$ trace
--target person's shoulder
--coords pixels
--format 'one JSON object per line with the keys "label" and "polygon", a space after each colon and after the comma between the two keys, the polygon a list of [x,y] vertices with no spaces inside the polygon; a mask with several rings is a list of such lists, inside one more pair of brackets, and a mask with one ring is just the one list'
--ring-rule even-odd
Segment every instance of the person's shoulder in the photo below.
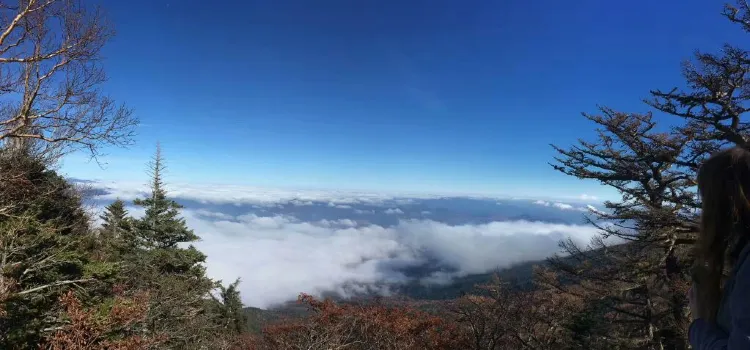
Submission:
{"label": "person's shoulder", "polygon": [[750,264],[748,264],[748,257],[750,257],[750,244],[746,244],[745,246],[740,253],[737,259],[736,264],[736,270],[738,271]]}
{"label": "person's shoulder", "polygon": [[746,297],[750,294],[750,246],[746,246],[738,257],[734,279],[729,298],[729,312],[731,316],[731,324],[728,342],[729,348],[744,349],[750,349],[750,298]]}
{"label": "person's shoulder", "polygon": [[739,255],[734,267],[732,279],[733,279],[732,294],[735,295],[739,293],[743,295],[742,299],[748,299],[747,302],[750,303],[750,299],[743,296],[750,292],[750,243],[743,248],[743,249]]}

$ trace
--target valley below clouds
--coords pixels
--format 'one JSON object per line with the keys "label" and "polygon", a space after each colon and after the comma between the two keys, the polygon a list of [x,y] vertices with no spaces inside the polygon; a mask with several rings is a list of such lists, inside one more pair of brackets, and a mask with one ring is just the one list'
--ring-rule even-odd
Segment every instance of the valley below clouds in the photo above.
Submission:
{"label": "valley below clouds", "polygon": [[[329,191],[278,190],[231,186],[203,186],[171,184],[167,187],[172,197],[185,206],[183,214],[188,224],[202,239],[194,245],[207,255],[207,271],[210,276],[228,283],[239,277],[242,281],[240,287],[244,303],[250,306],[268,308],[294,299],[302,292],[317,295],[332,293],[344,297],[365,293],[389,294],[400,284],[416,282],[427,285],[449,284],[455,278],[473,274],[478,274],[528,261],[540,260],[559,252],[558,241],[569,238],[585,246],[598,231],[584,222],[584,215],[599,205],[592,197],[573,202],[561,202],[548,199],[511,199],[400,194],[396,195]],[[117,198],[130,202],[144,192],[144,186],[121,183],[87,182],[83,184],[96,211]],[[127,208],[133,216],[141,216],[143,211],[131,205]]]}

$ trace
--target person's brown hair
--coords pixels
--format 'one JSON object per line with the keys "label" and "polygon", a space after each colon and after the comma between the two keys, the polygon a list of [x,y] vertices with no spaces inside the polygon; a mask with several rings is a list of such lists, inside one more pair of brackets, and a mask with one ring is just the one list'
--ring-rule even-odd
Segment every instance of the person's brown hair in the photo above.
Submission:
{"label": "person's brown hair", "polygon": [[750,235],[750,203],[747,198],[750,193],[750,150],[738,147],[734,147],[717,153],[704,162],[698,173],[698,191],[702,201],[701,220],[701,230],[696,246],[696,257],[693,273],[694,290],[697,300],[698,317],[715,321],[721,298],[722,274],[726,265],[733,266],[740,252],[745,245]]}

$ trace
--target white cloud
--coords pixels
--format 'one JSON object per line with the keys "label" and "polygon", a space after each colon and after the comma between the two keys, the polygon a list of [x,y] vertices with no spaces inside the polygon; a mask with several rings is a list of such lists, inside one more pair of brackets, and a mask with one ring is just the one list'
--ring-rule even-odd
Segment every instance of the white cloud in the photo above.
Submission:
{"label": "white cloud", "polygon": [[587,205],[586,208],[590,211],[598,214],[602,214],[605,212],[603,212],[597,208],[591,205]]}
{"label": "white cloud", "polygon": [[[253,215],[242,215],[233,220],[207,220],[205,213],[188,210],[184,212],[188,224],[203,238],[195,245],[207,255],[208,273],[214,278],[231,281],[238,277],[242,278],[241,290],[245,304],[260,307],[267,307],[293,299],[301,292],[317,294],[327,291],[337,291],[345,295],[345,286],[365,288],[380,282],[398,282],[405,278],[393,266],[423,263],[427,255],[456,268],[459,275],[482,272],[524,261],[541,259],[558,251],[558,241],[568,236],[585,245],[597,231],[592,226],[554,224],[522,221],[452,226],[430,220],[403,221],[391,228],[371,225],[357,227],[354,220],[325,220],[309,223],[287,216],[264,217]],[[454,276],[435,275],[430,278],[437,281]]]}
{"label": "white cloud", "polygon": [[589,195],[584,193],[579,196],[579,199],[583,201],[598,201],[599,198],[597,196]]}
{"label": "white cloud", "polygon": [[198,209],[194,211],[196,215],[205,217],[210,218],[226,220],[232,219],[234,218],[230,215],[224,214],[225,213],[214,212],[203,209]]}
{"label": "white cloud", "polygon": [[394,214],[392,215],[398,214],[402,214],[404,213],[401,209],[397,208],[390,208],[384,211],[385,214]]}
{"label": "white cloud", "polygon": [[[168,184],[167,188],[171,196],[206,203],[222,204],[227,203],[238,204],[250,204],[262,206],[272,206],[281,203],[287,203],[298,206],[305,205],[312,205],[316,202],[327,203],[332,207],[349,208],[351,204],[362,204],[381,205],[387,202],[393,202],[400,205],[409,203],[416,198],[437,198],[441,196],[416,193],[381,193],[346,191],[322,190],[299,190],[264,188],[248,186],[223,185]],[[90,183],[91,187],[105,190],[111,193],[99,197],[103,199],[113,200],[117,198],[131,200],[143,196],[147,189],[146,185],[137,183],[119,182],[103,182],[97,181]]]}
{"label": "white cloud", "polygon": [[[378,192],[298,189],[288,189],[220,184],[202,184],[170,183],[166,187],[172,197],[194,200],[202,203],[225,204],[229,203],[239,205],[246,204],[262,206],[273,206],[280,203],[298,206],[310,206],[319,203],[344,208],[348,205],[364,204],[380,206],[391,205],[399,206],[413,203],[420,199],[435,199],[449,197],[460,197],[478,199],[496,199],[509,198],[501,195],[481,195],[465,193],[442,193]],[[93,181],[87,185],[94,188],[106,190],[111,193],[100,198],[113,200],[118,197],[124,200],[130,200],[142,196],[147,188],[144,182],[117,182]],[[599,200],[596,196],[583,194],[578,196],[551,198],[538,197],[534,198],[522,197],[512,197],[513,200],[543,199],[539,202],[573,199],[591,202]]]}
{"label": "white cloud", "polygon": [[323,227],[355,227],[357,226],[357,222],[353,220],[348,219],[330,220],[329,220],[324,219],[319,221],[315,224],[322,226]]}
{"label": "white cloud", "polygon": [[[244,302],[250,306],[265,307],[295,299],[300,292],[316,294],[332,291],[346,295],[353,290],[372,288],[382,282],[400,282],[405,278],[396,267],[425,263],[429,257],[454,268],[456,273],[435,273],[422,281],[442,282],[459,275],[483,272],[525,261],[541,259],[559,251],[558,242],[568,237],[584,245],[598,232],[594,227],[586,225],[570,225],[523,221],[493,222],[482,224],[450,225],[431,220],[403,220],[394,226],[386,227],[359,221],[357,215],[347,218],[334,217],[306,222],[291,216],[279,214],[266,216],[246,212],[241,215],[232,215],[200,208],[193,208],[182,211],[188,224],[203,239],[195,245],[207,255],[207,269],[211,277],[229,282],[240,276],[243,282],[240,286]],[[403,214],[393,201],[394,197],[340,192],[290,191],[260,190],[256,193],[247,188],[227,186],[214,188],[170,186],[172,196],[208,203],[250,204],[258,208],[274,207],[283,200],[296,205],[345,205],[358,204],[385,206],[384,213]],[[115,193],[101,199],[132,199],[141,193],[140,187],[115,184],[107,184]],[[539,201],[535,204],[567,210],[589,210],[563,203]],[[374,210],[354,207],[351,211],[357,214],[377,214]],[[144,212],[139,208],[128,208],[135,217]],[[409,203],[409,199],[399,199],[400,203]]]}
{"label": "white cloud", "polygon": [[588,205],[585,207],[580,207],[574,206],[570,204],[559,202],[550,202],[541,200],[533,201],[533,204],[549,207],[554,207],[563,210],[574,210],[578,211],[587,212],[591,210],[598,211],[594,206]]}
{"label": "white cloud", "polygon": [[555,207],[564,210],[573,210],[574,208],[572,205],[558,202],[551,204]]}
{"label": "white cloud", "polygon": [[341,209],[352,209],[352,207],[351,205],[337,204],[333,203],[335,202],[329,202],[327,206]]}

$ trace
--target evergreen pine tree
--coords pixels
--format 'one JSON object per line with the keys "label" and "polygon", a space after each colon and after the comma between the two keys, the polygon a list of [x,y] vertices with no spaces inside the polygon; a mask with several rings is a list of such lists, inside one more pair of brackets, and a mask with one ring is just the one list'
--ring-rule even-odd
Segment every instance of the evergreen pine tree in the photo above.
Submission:
{"label": "evergreen pine tree", "polygon": [[161,273],[186,273],[191,270],[197,276],[204,276],[203,266],[198,265],[205,261],[205,256],[191,245],[186,248],[179,247],[179,243],[188,243],[196,241],[200,238],[187,226],[184,219],[180,215],[180,211],[183,207],[173,200],[167,198],[167,194],[162,176],[165,169],[160,147],[157,143],[156,153],[149,165],[149,175],[151,176],[150,193],[147,198],[135,199],[134,204],[145,208],[145,215],[140,219],[136,221],[136,229],[140,238],[144,243],[146,248],[151,250],[152,256],[157,257],[155,263]]}
{"label": "evergreen pine tree", "polygon": [[127,220],[128,213],[122,200],[118,199],[106,207],[104,214],[99,217],[103,220],[102,227],[102,231],[110,234],[114,237],[120,236],[121,230],[129,227]]}
{"label": "evergreen pine tree", "polygon": [[216,300],[219,304],[219,309],[217,313],[219,325],[231,334],[236,335],[244,333],[248,326],[248,320],[247,316],[244,312],[238,287],[241,279],[237,279],[227,287],[219,284],[219,296]]}
{"label": "evergreen pine tree", "polygon": [[146,198],[134,200],[134,204],[145,208],[145,215],[139,222],[138,228],[146,241],[146,244],[154,248],[176,248],[179,243],[194,242],[199,238],[186,225],[184,219],[180,217],[180,211],[183,207],[175,201],[168,199],[162,176],[165,169],[164,162],[161,153],[161,147],[157,144],[156,152],[149,166],[149,173],[151,177],[150,188],[150,195]]}
{"label": "evergreen pine tree", "polygon": [[133,219],[129,217],[123,201],[118,199],[105,208],[104,213],[99,217],[102,221],[102,226],[99,231],[98,243],[108,260],[117,261],[122,259],[129,254],[134,254],[136,249],[141,245],[134,233],[133,223]]}
{"label": "evergreen pine tree", "polygon": [[100,282],[115,273],[114,265],[94,260],[87,244],[92,236],[88,226],[88,219],[82,206],[80,197],[72,186],[43,162],[23,149],[12,149],[0,148],[0,348],[7,349],[37,348],[38,344],[48,333],[64,322],[60,315],[60,306],[57,299],[70,290],[85,294],[89,301],[99,298],[106,286]]}
{"label": "evergreen pine tree", "polygon": [[169,339],[165,347],[182,349],[197,348],[215,336],[217,327],[210,319],[207,301],[211,290],[215,287],[215,283],[206,277],[204,268],[205,256],[192,245],[185,247],[184,244],[197,241],[198,237],[186,224],[180,213],[182,206],[169,198],[162,178],[165,167],[160,148],[157,144],[156,154],[149,165],[150,185],[150,193],[144,198],[135,200],[135,204],[145,208],[145,216],[134,221],[135,233],[143,244],[138,253],[134,255],[128,265],[133,277],[132,283],[139,289],[151,290],[152,301],[147,318],[148,327],[152,334],[165,334]]}

